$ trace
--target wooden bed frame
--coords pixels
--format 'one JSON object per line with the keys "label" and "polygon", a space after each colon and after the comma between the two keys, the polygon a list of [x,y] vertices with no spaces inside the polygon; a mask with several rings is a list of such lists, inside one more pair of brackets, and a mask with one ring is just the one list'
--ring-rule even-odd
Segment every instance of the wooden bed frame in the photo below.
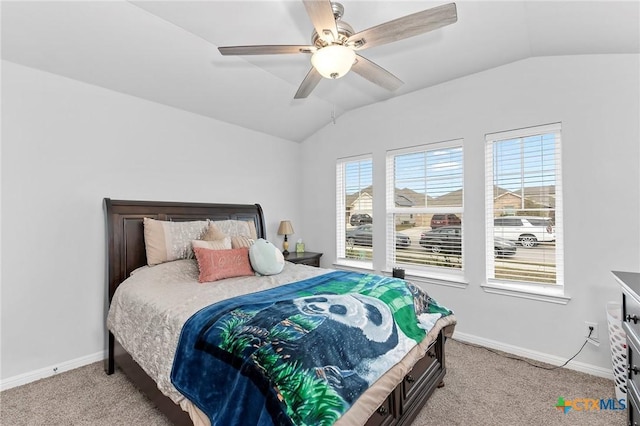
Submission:
{"label": "wooden bed frame", "polygon": [[[118,286],[137,268],[147,264],[143,228],[143,218],[148,217],[160,220],[185,221],[209,219],[214,220],[254,220],[258,237],[265,238],[266,234],[263,213],[260,204],[216,204],[113,200],[105,197],[104,202],[106,217],[108,263],[107,272],[107,288],[109,305]],[[429,348],[426,354],[405,377],[404,381],[396,387],[385,401],[366,423],[367,426],[390,425],[406,425],[411,423],[434,390],[440,385],[446,372],[444,354],[444,329]],[[107,332],[108,357],[105,361],[105,370],[107,374],[113,374],[117,365],[130,380],[176,425],[192,425],[189,415],[170,399],[158,390],[156,384],[132,358],[114,337],[112,333]]]}

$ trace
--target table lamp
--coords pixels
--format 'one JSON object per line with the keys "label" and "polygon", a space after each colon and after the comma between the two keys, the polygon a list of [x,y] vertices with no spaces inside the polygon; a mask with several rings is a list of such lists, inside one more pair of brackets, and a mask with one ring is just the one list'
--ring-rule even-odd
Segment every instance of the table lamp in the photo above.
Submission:
{"label": "table lamp", "polygon": [[280,222],[277,234],[280,235],[284,235],[283,248],[283,255],[288,255],[289,253],[288,249],[289,245],[288,240],[288,235],[294,234],[294,231],[291,222],[288,220],[284,220]]}

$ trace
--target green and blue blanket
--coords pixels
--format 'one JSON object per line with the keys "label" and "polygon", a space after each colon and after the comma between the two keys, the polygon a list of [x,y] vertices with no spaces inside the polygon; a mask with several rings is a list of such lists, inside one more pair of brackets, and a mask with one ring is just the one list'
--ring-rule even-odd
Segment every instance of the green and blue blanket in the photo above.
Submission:
{"label": "green and blue blanket", "polygon": [[423,338],[439,317],[452,314],[450,310],[439,305],[423,291],[404,280],[376,275],[337,271],[265,291],[226,300],[207,307],[194,314],[184,325],[174,360],[171,378],[175,387],[208,415],[213,425],[329,425],[334,423],[369,386],[404,357]]}

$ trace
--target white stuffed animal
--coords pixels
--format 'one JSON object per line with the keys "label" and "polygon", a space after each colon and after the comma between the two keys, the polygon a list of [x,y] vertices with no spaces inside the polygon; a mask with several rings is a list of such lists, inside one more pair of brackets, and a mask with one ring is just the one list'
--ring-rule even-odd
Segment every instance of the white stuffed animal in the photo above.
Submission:
{"label": "white stuffed animal", "polygon": [[249,249],[249,255],[251,264],[254,270],[261,275],[273,275],[278,274],[283,270],[285,261],[283,255],[278,248],[268,241],[264,239],[258,239]]}

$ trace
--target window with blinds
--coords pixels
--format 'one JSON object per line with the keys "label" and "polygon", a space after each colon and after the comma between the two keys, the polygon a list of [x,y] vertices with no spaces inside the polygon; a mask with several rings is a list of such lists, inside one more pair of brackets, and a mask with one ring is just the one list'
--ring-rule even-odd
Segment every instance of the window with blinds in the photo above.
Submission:
{"label": "window with blinds", "polygon": [[488,282],[524,283],[546,285],[563,285],[562,214],[561,149],[561,125],[553,124],[486,135],[486,226],[487,234],[486,257]]}
{"label": "window with blinds", "polygon": [[435,271],[460,273],[463,267],[463,155],[462,140],[454,140],[387,152],[386,165],[387,181],[386,202],[386,220],[387,268],[404,267],[415,273]]}
{"label": "window with blinds", "polygon": [[338,262],[357,262],[364,266],[372,264],[373,250],[373,163],[371,155],[338,160],[336,170],[337,199],[336,204],[336,237]]}

